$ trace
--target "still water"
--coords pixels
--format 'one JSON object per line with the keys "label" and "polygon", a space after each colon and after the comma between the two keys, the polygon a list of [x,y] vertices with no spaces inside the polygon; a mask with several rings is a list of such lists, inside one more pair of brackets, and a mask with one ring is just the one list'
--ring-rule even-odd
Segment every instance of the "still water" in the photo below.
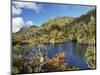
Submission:
{"label": "still water", "polygon": [[[65,52],[65,63],[68,63],[68,65],[79,67],[81,69],[89,69],[87,63],[86,64],[85,54],[87,46],[87,45],[80,44],[76,42],[64,42],[66,43],[56,44],[50,44],[44,45],[46,46],[42,49],[46,52],[47,52],[48,57],[51,58],[60,52],[63,52],[61,51]],[[34,52],[35,51],[30,51],[29,55],[33,56]]]}

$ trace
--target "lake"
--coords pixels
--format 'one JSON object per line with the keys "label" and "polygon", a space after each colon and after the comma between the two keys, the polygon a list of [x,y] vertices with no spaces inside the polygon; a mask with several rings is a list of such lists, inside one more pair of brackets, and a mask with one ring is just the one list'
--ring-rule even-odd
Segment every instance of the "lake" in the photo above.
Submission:
{"label": "lake", "polygon": [[[45,46],[42,50],[46,52],[49,58],[51,58],[60,52],[64,51],[65,53],[65,63],[68,63],[68,65],[78,67],[81,69],[89,69],[87,63],[86,64],[85,54],[87,46],[87,45],[80,44],[76,42],[64,42],[66,43],[54,44],[49,44],[45,45]],[[33,57],[34,55],[34,50],[30,50],[28,57]]]}

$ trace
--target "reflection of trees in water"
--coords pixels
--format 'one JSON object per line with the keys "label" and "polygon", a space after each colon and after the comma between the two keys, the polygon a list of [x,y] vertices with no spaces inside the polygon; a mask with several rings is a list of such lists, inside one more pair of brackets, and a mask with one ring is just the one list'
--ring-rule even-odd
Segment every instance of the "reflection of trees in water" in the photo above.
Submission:
{"label": "reflection of trees in water", "polygon": [[77,43],[78,42],[74,42],[72,43],[73,47],[73,52],[78,55],[82,58],[84,57],[86,52],[86,47],[87,49],[86,45]]}
{"label": "reflection of trees in water", "polygon": [[[21,64],[19,65],[14,66],[14,67],[18,66],[17,67],[19,71],[16,73],[30,73],[41,72],[52,71],[56,71],[60,70],[61,71],[63,69],[67,69],[65,67],[67,67],[63,64],[68,61],[64,61],[63,63],[59,63],[62,65],[59,66],[56,65],[54,65],[51,63],[47,64],[47,61],[51,59],[48,58],[48,54],[47,56],[45,49],[44,51],[44,48],[49,49],[44,46],[39,46],[38,44],[34,46],[37,47],[30,51],[35,52],[35,55],[30,59],[31,58],[27,59],[23,59],[25,58],[20,59],[20,57],[18,62],[15,63],[17,64]],[[53,46],[52,48],[54,48],[52,51],[59,52],[53,55],[55,56],[59,56],[57,55],[63,51],[64,53],[65,50],[62,50],[64,49],[68,48],[66,47],[66,43],[64,44],[56,44],[56,46],[54,45],[50,45],[50,47]],[[73,45],[76,45],[74,47],[77,47],[77,45],[70,43],[71,44],[70,48],[71,46],[73,49]],[[68,58],[64,55],[65,58],[63,59],[67,59]],[[62,66],[63,67],[65,68],[60,69],[62,68],[60,66]],[[73,52],[75,51],[73,50],[72,50]],[[45,69],[48,68],[48,70]],[[69,47],[69,45],[67,46]],[[30,49],[32,49],[31,47]],[[51,49],[49,50],[51,51]],[[61,49],[62,49],[61,51],[60,49]],[[54,50],[55,49],[57,50]]]}

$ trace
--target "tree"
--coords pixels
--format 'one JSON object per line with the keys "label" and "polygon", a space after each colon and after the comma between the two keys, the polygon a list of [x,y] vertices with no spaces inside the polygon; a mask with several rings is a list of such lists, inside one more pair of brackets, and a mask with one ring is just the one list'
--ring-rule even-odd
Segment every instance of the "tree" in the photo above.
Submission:
{"label": "tree", "polygon": [[88,47],[85,55],[87,62],[88,66],[93,69],[97,68],[96,67],[96,60],[95,49],[92,47]]}

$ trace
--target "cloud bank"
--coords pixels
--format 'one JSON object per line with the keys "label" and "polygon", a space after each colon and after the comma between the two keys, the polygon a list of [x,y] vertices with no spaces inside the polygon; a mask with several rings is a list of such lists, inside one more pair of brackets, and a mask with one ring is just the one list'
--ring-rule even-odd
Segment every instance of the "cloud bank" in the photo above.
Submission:
{"label": "cloud bank", "polygon": [[12,14],[15,15],[19,15],[23,12],[22,11],[20,8],[16,8],[16,7],[12,5]]}
{"label": "cloud bank", "polygon": [[13,18],[12,21],[12,32],[15,33],[19,31],[23,26],[24,24],[24,20],[20,17],[15,17],[17,18]]}
{"label": "cloud bank", "polygon": [[41,9],[40,5],[36,4],[38,3],[25,2],[12,2],[12,14],[15,15],[20,15],[22,13],[23,9],[31,10],[37,12],[35,13],[39,13]]}
{"label": "cloud bank", "polygon": [[14,33],[18,32],[21,28],[25,26],[28,27],[32,25],[34,25],[34,23],[30,20],[29,20],[25,22],[24,20],[25,19],[19,16],[23,13],[23,10],[30,10],[34,12],[39,13],[41,10],[42,12],[42,6],[36,3],[28,2],[17,2],[13,1],[12,4],[12,15],[15,17],[12,17],[12,32]]}
{"label": "cloud bank", "polygon": [[19,17],[14,17],[16,18],[12,18],[12,32],[15,33],[19,31],[20,31],[21,28],[25,26],[23,25],[26,25],[26,27],[29,27],[35,24],[30,20],[29,20],[25,22],[24,22],[23,18]]}
{"label": "cloud bank", "polygon": [[30,20],[29,19],[26,23],[27,27],[29,27],[35,24]]}

